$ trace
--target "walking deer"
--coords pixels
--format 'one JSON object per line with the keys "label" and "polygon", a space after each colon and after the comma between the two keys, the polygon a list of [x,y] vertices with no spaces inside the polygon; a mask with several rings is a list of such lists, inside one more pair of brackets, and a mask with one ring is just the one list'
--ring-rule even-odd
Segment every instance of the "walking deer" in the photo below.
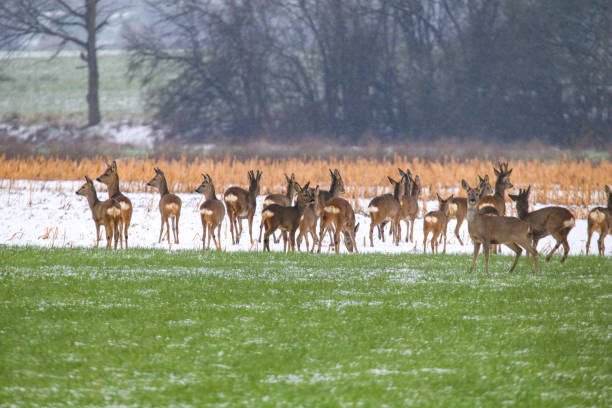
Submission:
{"label": "walking deer", "polygon": [[473,260],[469,272],[473,271],[478,254],[482,244],[485,257],[486,271],[488,275],[489,269],[489,252],[491,244],[504,244],[514,251],[516,255],[509,272],[513,271],[524,248],[533,255],[533,268],[535,273],[537,270],[537,251],[531,243],[533,236],[532,228],[529,223],[514,217],[510,217],[493,215],[484,215],[479,213],[478,206],[481,199],[479,188],[471,188],[464,179],[461,186],[467,191],[467,217],[469,234],[474,244]]}
{"label": "walking deer", "polygon": [[[460,245],[464,245],[459,233],[461,227],[467,216],[467,202],[466,197],[453,197],[449,203],[449,220],[455,217],[456,223],[454,233],[460,244]],[[481,198],[494,193],[494,191],[491,186],[488,175],[483,178],[479,176],[479,189],[481,196]],[[489,207],[484,211],[488,211],[493,207]]]}
{"label": "walking deer", "polygon": [[612,192],[609,186],[606,185],[604,190],[607,196],[607,207],[597,207],[592,209],[589,213],[587,219],[587,230],[588,236],[586,246],[586,254],[589,255],[590,243],[593,232],[599,232],[598,247],[599,255],[604,255],[605,251],[604,241],[607,235],[612,233]]}
{"label": "walking deer", "polygon": [[357,245],[355,236],[360,224],[355,224],[355,216],[353,208],[348,201],[340,197],[333,197],[327,201],[323,209],[323,214],[319,236],[318,251],[320,254],[323,238],[325,233],[332,225],[335,229],[333,239],[333,243],[336,253],[339,253],[340,239],[340,233],[344,233],[344,239],[345,245],[348,251],[358,253]]}
{"label": "walking deer", "polygon": [[[306,249],[307,252],[314,251],[315,245],[318,241],[316,227],[317,229],[317,224],[318,218],[314,209],[314,205],[318,200],[320,190],[317,184],[313,194],[314,202],[305,208],[299,223],[299,233],[296,239],[298,251],[300,251],[302,239],[305,239]],[[309,233],[313,242],[311,250],[310,250],[308,235]]]}
{"label": "walking deer", "polygon": [[[293,203],[293,199],[295,192],[295,176],[292,172],[291,177],[290,177],[285,174],[285,178],[287,182],[286,194],[271,194],[265,197],[263,202],[263,206],[262,213],[268,205],[272,204],[276,204],[284,206],[291,206]],[[260,231],[259,235],[258,242],[261,242],[263,227],[263,220],[260,225]],[[275,243],[278,243],[278,239],[273,235]]]}
{"label": "walking deer", "polygon": [[[246,218],[248,222],[250,241],[253,245],[252,226],[253,217],[256,209],[256,198],[260,191],[260,185],[262,172],[258,170],[256,174],[253,170],[248,171],[249,187],[248,191],[236,186],[228,188],[225,192],[224,196],[224,200],[227,208],[227,212],[230,223],[230,229],[232,237],[232,244],[238,244],[242,233],[242,219]],[[240,228],[238,231],[238,224]]]}
{"label": "walking deer", "polygon": [[116,161],[114,161],[110,164],[106,163],[107,169],[96,180],[106,185],[108,192],[108,196],[119,203],[121,210],[121,221],[119,227],[121,245],[123,248],[123,241],[125,241],[125,248],[128,248],[128,230],[130,226],[133,208],[130,199],[121,193],[119,186],[119,178]]}
{"label": "walking deer", "polygon": [[519,189],[519,194],[515,195],[509,194],[509,197],[515,202],[518,216],[522,220],[526,221],[532,226],[533,232],[533,246],[537,249],[538,241],[545,236],[552,235],[556,242],[555,246],[546,257],[546,262],[550,261],[553,253],[563,244],[564,253],[560,262],[565,262],[570,248],[567,239],[568,234],[575,225],[575,218],[568,209],[557,206],[546,207],[529,213],[529,208],[528,199],[531,186],[526,189]]}
{"label": "walking deer", "polygon": [[[369,234],[370,242],[370,246],[373,247],[373,231],[375,227],[387,221],[391,221],[391,229],[395,245],[399,245],[399,233],[398,229],[401,205],[401,200],[404,194],[406,181],[403,176],[399,182],[389,177],[387,178],[393,187],[393,194],[386,194],[376,197],[370,201],[367,209],[370,214],[371,220]],[[381,234],[382,241],[384,242],[384,234]]]}
{"label": "walking deer", "polygon": [[179,227],[178,227],[182,203],[180,197],[169,192],[166,179],[164,173],[158,168],[154,168],[155,175],[147,184],[147,186],[157,188],[160,194],[159,207],[161,218],[160,232],[158,242],[161,243],[164,227],[166,227],[166,237],[169,247],[171,246],[170,237],[170,226],[172,229],[175,244],[179,244]]}
{"label": "walking deer", "polygon": [[262,222],[265,226],[264,241],[264,251],[270,251],[269,240],[269,236],[277,229],[282,230],[284,249],[286,253],[287,247],[287,232],[289,235],[289,250],[295,251],[295,235],[300,223],[300,221],[307,206],[314,202],[314,198],[308,187],[310,183],[306,183],[303,188],[299,184],[295,183],[295,189],[297,193],[296,202],[294,206],[285,206],[277,204],[271,204],[266,207],[262,214]]}
{"label": "walking deer", "polygon": [[449,204],[453,197],[452,195],[445,199],[442,199],[437,193],[437,196],[439,207],[437,211],[431,211],[426,214],[424,218],[423,229],[424,237],[423,239],[424,253],[426,253],[427,241],[428,236],[431,232],[432,237],[430,242],[432,253],[438,253],[438,237],[442,235],[443,239],[443,253],[446,254],[446,248],[447,236],[446,238],[449,209]]}
{"label": "walking deer", "polygon": [[105,201],[99,200],[92,180],[88,176],[84,176],[86,181],[75,193],[86,197],[91,210],[96,229],[96,242],[95,247],[98,247],[100,239],[100,226],[103,225],[105,229],[107,242],[106,248],[111,248],[111,243],[114,237],[114,247],[116,250],[119,237],[119,228],[121,208],[118,202],[112,198]]}
{"label": "walking deer", "polygon": [[[221,250],[220,239],[220,235],[222,222],[225,216],[226,211],[222,201],[217,199],[214,185],[212,179],[209,174],[202,174],[203,181],[201,185],[194,191],[205,195],[205,200],[200,206],[200,212],[203,231],[202,236],[203,248],[210,248],[210,238],[212,237],[217,250]],[[217,229],[217,233],[215,236],[215,229]]]}

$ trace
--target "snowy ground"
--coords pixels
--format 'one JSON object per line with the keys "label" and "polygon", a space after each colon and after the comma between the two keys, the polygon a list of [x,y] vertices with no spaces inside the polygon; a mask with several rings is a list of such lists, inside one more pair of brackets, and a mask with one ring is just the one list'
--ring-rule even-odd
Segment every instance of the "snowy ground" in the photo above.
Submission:
{"label": "snowy ground", "polygon": [[[8,245],[52,247],[90,247],[94,245],[95,228],[86,199],[75,194],[82,181],[18,181],[0,180],[0,222],[3,227],[0,231],[0,245]],[[127,194],[133,203],[134,209],[129,236],[130,247],[169,248],[166,242],[158,243],[160,220],[158,208],[159,194],[150,192]],[[202,228],[198,210],[204,196],[197,194],[179,194],[183,203],[181,218],[179,223],[180,233],[180,245],[173,244],[171,249],[202,249]],[[366,238],[369,230],[369,217],[358,214],[356,220],[361,224],[357,236],[359,252],[402,253],[417,253],[423,251],[422,218],[417,219],[414,231],[415,243],[409,243],[402,240],[399,246],[394,246],[387,237],[385,244],[376,238],[373,249]],[[249,245],[247,221],[243,221],[244,229],[240,245],[232,245],[227,218],[222,227],[222,249],[227,250],[262,250],[262,244]],[[572,255],[585,253],[587,220],[576,220],[576,226],[568,236]],[[471,243],[461,246],[454,236],[455,220],[450,220],[448,229],[447,253],[471,253],[473,249]],[[253,223],[254,237],[259,235],[260,215],[263,197],[258,198],[258,209]],[[554,244],[554,240],[549,237],[540,241],[538,250],[547,253]],[[612,235],[606,238],[606,255],[612,255]],[[100,199],[107,199],[105,187],[96,182]],[[591,243],[591,254],[597,254],[596,242],[598,237],[595,233]],[[466,221],[461,230],[462,239],[469,242]],[[282,251],[282,241],[276,245],[271,241],[272,250]],[[437,202],[428,202],[427,209],[432,210],[437,207]],[[402,223],[402,237],[405,237],[405,224]],[[367,207],[368,200],[363,200],[362,207]],[[505,254],[511,252],[505,247]],[[104,237],[101,245],[106,245]],[[326,252],[329,245],[324,245]]]}

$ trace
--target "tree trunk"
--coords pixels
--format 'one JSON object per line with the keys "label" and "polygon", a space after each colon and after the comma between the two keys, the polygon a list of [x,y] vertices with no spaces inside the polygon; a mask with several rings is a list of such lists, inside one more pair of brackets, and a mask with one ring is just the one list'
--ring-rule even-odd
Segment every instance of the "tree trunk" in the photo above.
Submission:
{"label": "tree trunk", "polygon": [[87,51],[86,60],[88,67],[88,91],[87,95],[88,111],[88,126],[92,126],[100,123],[101,119],[98,91],[99,89],[99,75],[97,61],[96,38],[96,10],[97,0],[86,0],[86,21],[88,34],[87,41]]}

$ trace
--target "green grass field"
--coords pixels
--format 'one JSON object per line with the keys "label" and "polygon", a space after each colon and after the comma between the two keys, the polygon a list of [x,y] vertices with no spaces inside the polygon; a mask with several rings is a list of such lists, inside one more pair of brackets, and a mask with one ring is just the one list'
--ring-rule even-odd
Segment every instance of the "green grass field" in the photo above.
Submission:
{"label": "green grass field", "polygon": [[471,257],[454,255],[317,255],[270,253],[168,252],[157,250],[110,251],[89,249],[48,249],[0,247],[0,406],[205,406],[545,406],[608,406],[612,398],[612,259],[599,257],[570,257],[564,266],[553,260],[534,275],[523,259],[514,274],[507,273],[511,258],[493,257],[490,276],[485,276],[480,258],[476,274],[466,272]]}

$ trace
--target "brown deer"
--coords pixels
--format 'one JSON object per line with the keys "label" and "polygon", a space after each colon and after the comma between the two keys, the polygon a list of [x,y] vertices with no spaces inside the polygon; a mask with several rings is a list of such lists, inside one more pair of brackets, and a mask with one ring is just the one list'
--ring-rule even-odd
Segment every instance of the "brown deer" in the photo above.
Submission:
{"label": "brown deer", "polygon": [[[300,219],[299,226],[299,233],[296,239],[298,251],[300,250],[302,239],[305,239],[306,248],[306,252],[313,251],[318,240],[316,232],[318,218],[314,209],[314,205],[310,205],[304,209],[304,211]],[[317,184],[313,196],[314,200],[313,204],[317,203],[320,190]],[[308,233],[311,237],[313,242],[312,248],[309,250],[309,244]]]}
{"label": "brown deer", "polygon": [[557,206],[546,207],[529,213],[529,208],[528,199],[531,186],[526,189],[519,189],[519,194],[515,195],[509,194],[509,197],[515,202],[518,215],[520,219],[528,222],[533,227],[533,246],[537,249],[538,240],[551,234],[556,241],[556,245],[546,257],[546,261],[549,262],[553,254],[562,244],[564,252],[561,262],[565,261],[569,252],[569,244],[567,240],[568,234],[575,225],[575,218],[568,209]]}
{"label": "brown deer", "polygon": [[[248,222],[250,241],[253,245],[252,226],[253,217],[256,209],[256,198],[260,191],[260,185],[262,172],[258,170],[256,174],[253,170],[248,171],[249,187],[248,191],[236,186],[228,188],[224,194],[224,200],[227,208],[227,212],[230,223],[230,228],[233,244],[238,244],[242,233],[242,219],[246,218]],[[238,231],[238,224],[240,228]]]}
{"label": "brown deer", "polygon": [[449,210],[449,204],[453,197],[453,195],[443,200],[437,193],[437,198],[439,205],[439,209],[436,211],[431,211],[426,214],[424,218],[423,228],[424,234],[423,243],[424,249],[424,253],[426,253],[427,241],[428,236],[431,232],[432,237],[430,242],[432,253],[438,253],[438,238],[441,234],[443,237],[443,253],[446,254],[446,240],[447,242],[446,234]]}
{"label": "brown deer", "polygon": [[325,233],[333,224],[334,230],[333,244],[337,253],[339,252],[340,240],[340,233],[344,233],[344,239],[345,245],[348,251],[358,253],[355,236],[360,224],[355,224],[355,216],[353,208],[348,201],[340,197],[334,197],[327,200],[323,209],[323,216],[321,222],[321,226],[318,245],[318,251],[320,254],[323,238]]}
{"label": "brown deer", "polygon": [[119,228],[121,208],[118,202],[112,198],[105,201],[101,201],[97,198],[97,194],[92,180],[88,176],[84,176],[86,181],[76,192],[77,195],[86,196],[92,213],[92,217],[95,223],[96,231],[96,242],[95,247],[98,247],[100,239],[100,227],[102,224],[105,228],[107,243],[106,248],[111,248],[111,243],[114,237],[114,247],[116,250],[119,237]]}
{"label": "brown deer", "polygon": [[[453,197],[449,203],[449,219],[456,218],[456,224],[454,232],[456,237],[461,245],[464,245],[459,233],[462,225],[467,215],[467,202],[465,197]],[[479,186],[478,188],[481,193],[481,197],[482,197],[495,193],[491,186],[488,175],[483,178],[479,176]],[[489,212],[492,207],[488,207],[484,212]]]}
{"label": "brown deer", "polygon": [[[263,206],[262,213],[266,207],[271,204],[276,204],[284,206],[291,206],[293,203],[293,199],[295,192],[295,176],[292,172],[291,177],[290,177],[285,174],[285,178],[287,182],[286,194],[271,194],[265,197],[263,202]],[[264,227],[263,222],[260,225],[260,232],[258,242],[261,242],[263,227]],[[278,243],[278,239],[273,235],[275,243]]]}
{"label": "brown deer", "polygon": [[[179,244],[179,227],[178,227],[182,203],[180,197],[169,192],[167,182],[164,173],[158,168],[154,168],[155,176],[146,185],[152,187],[157,188],[160,194],[159,207],[161,218],[160,234],[159,235],[158,243],[161,243],[164,227],[166,227],[166,238],[169,246],[171,245],[170,240],[170,226],[172,229],[175,244]],[[168,224],[170,219],[171,226]]]}
{"label": "brown deer", "polygon": [[[387,178],[393,187],[393,194],[386,194],[376,197],[370,201],[367,209],[370,214],[371,220],[369,233],[370,241],[370,246],[373,247],[373,231],[375,227],[387,221],[391,222],[391,229],[393,236],[395,245],[399,245],[399,234],[398,229],[401,205],[401,200],[404,194],[406,180],[403,176],[399,182],[389,177]],[[384,243],[384,235],[381,230],[381,238]]]}
{"label": "brown deer", "polygon": [[612,234],[612,192],[609,186],[605,185],[605,192],[607,196],[607,208],[601,207],[593,208],[589,213],[587,219],[587,230],[588,236],[586,246],[586,254],[589,255],[590,243],[593,232],[599,232],[598,247],[599,255],[604,255],[605,251],[604,240],[608,234]]}
{"label": "brown deer", "polygon": [[303,188],[299,184],[295,183],[295,189],[297,193],[296,202],[294,206],[284,206],[277,204],[271,204],[266,207],[262,214],[262,222],[265,226],[264,241],[264,251],[270,251],[269,241],[269,237],[276,229],[280,229],[283,233],[284,249],[285,253],[287,249],[287,232],[289,235],[289,250],[295,251],[295,236],[304,212],[309,205],[314,202],[314,198],[309,189],[309,183],[306,183]]}
{"label": "brown deer", "polygon": [[102,183],[107,186],[109,198],[113,199],[119,203],[121,210],[121,221],[119,227],[121,245],[123,246],[123,241],[125,241],[125,248],[128,248],[128,230],[130,225],[133,209],[131,201],[124,195],[120,192],[119,185],[119,179],[116,161],[114,161],[110,164],[106,163],[107,169],[97,179],[97,181]]}
{"label": "brown deer", "polygon": [[499,216],[493,215],[484,215],[479,213],[478,208],[479,201],[481,201],[479,188],[471,188],[464,179],[461,186],[467,191],[467,212],[468,230],[474,245],[473,260],[469,272],[473,271],[475,264],[481,246],[482,244],[485,257],[486,271],[488,275],[489,253],[491,244],[504,244],[514,251],[516,255],[509,272],[513,271],[524,248],[533,255],[533,268],[535,273],[537,270],[537,251],[531,243],[533,236],[532,228],[529,223],[514,217]]}
{"label": "brown deer", "polygon": [[[505,199],[505,190],[509,189],[513,187],[509,179],[509,177],[513,169],[508,170],[508,162],[498,162],[499,170],[494,167],[494,171],[496,178],[494,194],[489,196],[483,196],[479,204],[479,210],[486,206],[494,207],[500,216],[505,216],[506,212]],[[488,175],[484,178],[487,179]]]}
{"label": "brown deer", "polygon": [[[212,237],[217,250],[221,250],[220,239],[221,227],[226,211],[222,201],[217,199],[214,184],[209,174],[202,174],[203,179],[202,184],[194,191],[202,194],[205,196],[205,200],[200,206],[200,212],[203,231],[202,234],[203,248],[210,248],[210,238]],[[217,235],[215,235],[215,229],[217,229]],[[208,235],[208,240],[206,240]]]}
{"label": "brown deer", "polygon": [[[399,219],[405,221],[407,229],[406,232],[406,242],[413,242],[413,235],[414,223],[419,211],[419,201],[421,190],[420,176],[416,175],[413,180],[409,169],[405,173],[400,169],[398,169],[405,180],[405,193],[401,201],[401,205]],[[398,224],[398,234],[401,240],[401,225]]]}

